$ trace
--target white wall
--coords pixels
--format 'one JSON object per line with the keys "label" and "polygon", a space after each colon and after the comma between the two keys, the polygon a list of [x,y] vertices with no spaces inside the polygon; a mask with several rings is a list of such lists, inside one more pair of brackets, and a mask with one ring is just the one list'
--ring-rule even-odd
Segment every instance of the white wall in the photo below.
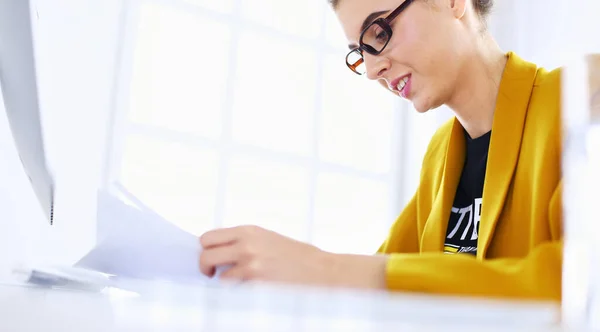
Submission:
{"label": "white wall", "polygon": [[41,107],[49,165],[55,174],[57,186],[55,226],[49,226],[42,217],[28,183],[25,179],[12,143],[3,109],[0,118],[0,155],[2,162],[0,204],[3,214],[0,224],[4,227],[0,233],[0,269],[5,271],[16,261],[30,261],[48,263],[73,262],[95,242],[95,190],[100,180],[108,118],[111,107],[111,97],[122,2],[121,0],[32,0]]}

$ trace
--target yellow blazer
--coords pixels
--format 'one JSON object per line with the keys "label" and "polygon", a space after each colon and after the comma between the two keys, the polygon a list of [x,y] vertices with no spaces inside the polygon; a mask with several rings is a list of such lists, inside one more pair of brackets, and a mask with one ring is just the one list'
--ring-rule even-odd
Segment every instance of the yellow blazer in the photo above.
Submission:
{"label": "yellow blazer", "polygon": [[465,158],[465,140],[462,127],[457,119],[452,119],[441,127],[432,138],[424,158],[417,192],[397,219],[390,231],[389,236],[379,249],[379,253],[389,255],[386,271],[388,289],[458,295],[523,298],[545,300],[561,300],[562,250],[561,151],[560,70],[549,72],[523,60],[509,51],[508,61],[501,80],[494,117],[483,193],[477,256],[465,254],[444,254],[443,250],[448,220]]}

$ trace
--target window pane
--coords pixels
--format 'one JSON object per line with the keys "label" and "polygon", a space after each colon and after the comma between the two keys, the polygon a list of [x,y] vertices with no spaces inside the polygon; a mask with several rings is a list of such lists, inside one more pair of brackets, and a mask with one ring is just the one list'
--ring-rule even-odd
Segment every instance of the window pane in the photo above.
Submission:
{"label": "window pane", "polygon": [[352,167],[357,169],[383,173],[390,172],[391,155],[393,107],[394,97],[389,91],[385,91],[379,84],[354,74],[347,68],[343,57],[331,55],[327,57],[323,82],[323,108],[321,114],[321,119],[319,149],[319,156],[322,160]]}
{"label": "window pane", "polygon": [[314,38],[318,37],[321,27],[320,21],[323,5],[323,0],[309,0],[293,1],[271,0],[241,0],[241,9],[243,16],[259,24],[265,25],[287,33],[292,33],[303,37]]}
{"label": "window pane", "polygon": [[143,136],[129,135],[126,140],[123,162],[121,172],[121,182],[130,191],[140,199],[167,219],[187,231],[199,235],[213,227],[214,221],[215,194],[217,189],[218,169],[218,157],[215,151],[181,145],[176,143],[169,143]]}
{"label": "window pane", "polygon": [[229,174],[227,180],[225,216],[225,225],[230,226],[251,224],[260,226],[300,240],[306,240],[307,231],[306,227],[309,202],[308,173],[303,167],[272,162],[244,156],[235,156],[231,161]]}
{"label": "window pane", "polygon": [[227,25],[172,8],[148,4],[142,6],[137,44],[135,51],[129,117],[134,122],[153,125],[213,138],[217,138],[221,130],[221,115],[225,91],[228,63],[228,56],[215,56],[215,52],[227,55],[230,48],[230,31]]}
{"label": "window pane", "polygon": [[389,190],[387,184],[333,173],[321,173],[318,178],[316,195],[315,218],[314,226],[312,230],[315,245],[322,249],[335,252],[373,254],[384,240],[387,233],[389,198]]}
{"label": "window pane", "polygon": [[207,8],[221,12],[231,12],[233,8],[233,1],[231,0],[184,0],[184,1]]}
{"label": "window pane", "polygon": [[237,64],[237,80],[234,93],[233,138],[238,142],[301,155],[309,155],[312,151],[312,141],[316,86],[316,55],[314,51],[284,40],[275,39],[248,32],[241,35]]}
{"label": "window pane", "polygon": [[[334,47],[338,48],[342,51],[344,50],[348,51],[347,47],[348,41],[338,20],[335,14],[334,10],[329,7],[326,10],[326,37],[327,43]],[[345,53],[341,53],[339,56],[342,61],[344,60]]]}

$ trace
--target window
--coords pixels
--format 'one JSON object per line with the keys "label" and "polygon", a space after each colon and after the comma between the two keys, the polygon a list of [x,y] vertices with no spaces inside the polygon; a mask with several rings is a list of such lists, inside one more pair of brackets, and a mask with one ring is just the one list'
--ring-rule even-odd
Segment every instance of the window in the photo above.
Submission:
{"label": "window", "polygon": [[131,1],[123,34],[112,147],[109,154],[107,183],[118,182],[170,221],[197,236],[214,227],[255,224],[335,252],[373,253],[384,239],[401,206],[395,198],[397,171],[394,160],[398,146],[395,140],[397,99],[374,83],[351,73],[345,66],[345,39],[333,13],[325,0],[283,1],[273,0],[161,0]]}

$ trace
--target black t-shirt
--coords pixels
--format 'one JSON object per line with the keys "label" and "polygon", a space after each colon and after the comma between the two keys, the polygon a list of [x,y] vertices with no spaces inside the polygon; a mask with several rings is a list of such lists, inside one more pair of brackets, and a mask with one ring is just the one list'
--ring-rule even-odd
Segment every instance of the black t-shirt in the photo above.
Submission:
{"label": "black t-shirt", "polygon": [[469,135],[465,132],[466,142],[466,156],[464,166],[456,193],[452,209],[449,220],[445,241],[444,252],[449,253],[467,253],[476,255],[477,251],[479,224],[481,214],[482,198],[491,132],[472,140]]}

